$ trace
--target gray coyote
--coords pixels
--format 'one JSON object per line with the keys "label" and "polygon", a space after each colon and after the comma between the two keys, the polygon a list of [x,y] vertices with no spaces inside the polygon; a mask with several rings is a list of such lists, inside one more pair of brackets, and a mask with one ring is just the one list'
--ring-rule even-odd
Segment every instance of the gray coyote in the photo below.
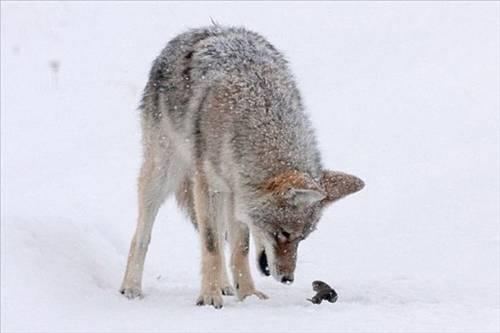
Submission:
{"label": "gray coyote", "polygon": [[[324,208],[333,202],[362,189],[365,185],[359,178],[345,173],[323,169],[313,129],[302,104],[300,94],[283,55],[262,36],[245,28],[214,26],[190,30],[170,41],[153,64],[140,106],[143,137],[144,158],[138,181],[138,222],[131,244],[126,271],[120,292],[129,298],[140,297],[144,264],[154,221],[160,207],[167,197],[174,193],[178,204],[195,225],[201,239],[201,291],[196,304],[222,308],[224,295],[235,295],[241,300],[252,294],[264,300],[266,295],[255,288],[248,261],[250,233],[254,239],[258,270],[280,282],[293,283],[299,243],[314,230]],[[230,247],[231,284],[226,269],[224,247],[226,239]]]}

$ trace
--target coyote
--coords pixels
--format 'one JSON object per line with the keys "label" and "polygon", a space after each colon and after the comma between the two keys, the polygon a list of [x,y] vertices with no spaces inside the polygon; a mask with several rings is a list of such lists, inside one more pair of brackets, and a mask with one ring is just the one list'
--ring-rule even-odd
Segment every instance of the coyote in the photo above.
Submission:
{"label": "coyote", "polygon": [[[324,208],[333,202],[364,187],[363,181],[352,175],[323,169],[312,126],[304,110],[298,89],[283,55],[262,36],[245,28],[214,26],[190,30],[170,41],[153,64],[140,106],[142,126],[144,158],[138,181],[138,222],[131,244],[125,276],[120,291],[128,298],[140,297],[144,263],[155,218],[161,205],[169,195],[174,194],[178,204],[193,222],[200,235],[201,245],[201,292],[196,304],[222,308],[223,295],[236,295],[240,301],[252,294],[264,300],[266,295],[255,288],[248,261],[250,233],[256,246],[257,266],[262,273],[286,284],[293,283],[299,243],[313,231]],[[225,240],[229,242],[232,285],[227,274],[224,253]]]}

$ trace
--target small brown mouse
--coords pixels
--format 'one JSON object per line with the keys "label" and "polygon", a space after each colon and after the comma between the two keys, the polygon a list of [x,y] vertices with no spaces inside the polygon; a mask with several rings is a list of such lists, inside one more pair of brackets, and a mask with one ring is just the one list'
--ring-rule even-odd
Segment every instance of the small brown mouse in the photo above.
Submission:
{"label": "small brown mouse", "polygon": [[334,289],[332,288],[326,283],[322,281],[317,280],[312,283],[312,285],[313,289],[316,293],[317,294],[310,299],[306,299],[310,301],[314,304],[321,304],[322,300],[326,300],[332,303],[337,302],[338,296]]}

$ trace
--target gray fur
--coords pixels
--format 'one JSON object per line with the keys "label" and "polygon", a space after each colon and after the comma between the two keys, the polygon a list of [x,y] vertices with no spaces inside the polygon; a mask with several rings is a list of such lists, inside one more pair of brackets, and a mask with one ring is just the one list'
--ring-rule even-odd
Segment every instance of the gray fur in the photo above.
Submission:
{"label": "gray fur", "polygon": [[[171,40],[153,65],[141,107],[145,125],[149,128],[165,129],[162,125],[166,118],[174,124],[173,129],[190,140],[193,155],[213,163],[217,170],[223,170],[222,149],[229,146],[243,183],[252,192],[265,180],[283,170],[294,169],[308,173],[318,181],[321,170],[320,156],[309,120],[304,113],[297,87],[282,55],[260,35],[241,28],[223,28],[214,26],[208,28],[191,30]],[[221,99],[224,110],[211,108],[210,103],[216,95]],[[226,91],[239,91],[226,96]]]}
{"label": "gray fur", "polygon": [[[195,224],[199,223],[192,192],[195,179],[206,179],[208,191],[227,194],[231,205],[223,201],[222,205],[232,206],[231,219],[223,221],[223,213],[208,214],[215,219],[221,230],[226,230],[223,223],[245,223],[259,246],[266,251],[272,275],[279,280],[284,276],[293,277],[298,242],[306,237],[314,229],[328,198],[322,179],[324,173],[312,126],[304,110],[295,81],[282,54],[260,35],[243,28],[214,26],[190,30],[171,40],[153,64],[143,97],[141,107],[145,159],[160,170],[161,182],[153,182],[162,196],[143,199],[156,207],[170,194],[175,192],[178,203],[188,214]],[[264,191],[263,186],[268,180],[292,170],[301,176],[303,188],[288,189],[286,193]],[[205,235],[215,252],[217,234],[208,229],[211,235]],[[283,249],[293,249],[286,259],[272,249],[279,246]],[[243,237],[248,245],[248,232]],[[336,193],[336,200],[344,195]]]}

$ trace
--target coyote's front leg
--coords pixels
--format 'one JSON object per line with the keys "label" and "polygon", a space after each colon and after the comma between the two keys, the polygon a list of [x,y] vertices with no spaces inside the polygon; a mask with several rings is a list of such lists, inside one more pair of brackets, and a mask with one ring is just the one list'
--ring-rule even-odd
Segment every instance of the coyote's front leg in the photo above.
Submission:
{"label": "coyote's front leg", "polygon": [[217,224],[217,209],[214,196],[215,194],[209,192],[207,181],[204,175],[200,171],[195,178],[194,187],[194,199],[195,213],[201,242],[202,258],[202,277],[201,292],[196,305],[212,305],[217,309],[222,308],[223,304],[221,285],[221,277],[223,265],[222,257],[219,252],[223,251],[221,244],[220,234]]}
{"label": "coyote's front leg", "polygon": [[249,296],[254,295],[261,299],[266,299],[269,297],[256,289],[251,274],[248,260],[249,246],[249,230],[247,226],[242,223],[237,221],[233,215],[233,220],[229,221],[229,235],[231,250],[231,268],[237,297],[241,301]]}

